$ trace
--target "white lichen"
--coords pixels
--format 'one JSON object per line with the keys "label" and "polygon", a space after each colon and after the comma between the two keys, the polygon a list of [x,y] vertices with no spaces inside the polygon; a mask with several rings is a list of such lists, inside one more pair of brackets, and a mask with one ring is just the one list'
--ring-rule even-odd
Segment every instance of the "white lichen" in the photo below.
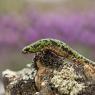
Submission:
{"label": "white lichen", "polygon": [[79,83],[74,79],[78,78],[78,74],[77,76],[75,72],[74,73],[74,68],[70,67],[64,65],[63,69],[60,71],[54,70],[53,74],[54,72],[54,76],[51,80],[51,81],[62,95],[64,94],[69,95],[77,95],[79,91],[81,91],[84,87],[85,89],[84,83]]}
{"label": "white lichen", "polygon": [[18,72],[18,75],[24,80],[33,79],[36,74],[37,71],[33,68],[32,69],[26,68],[22,69],[22,70]]}

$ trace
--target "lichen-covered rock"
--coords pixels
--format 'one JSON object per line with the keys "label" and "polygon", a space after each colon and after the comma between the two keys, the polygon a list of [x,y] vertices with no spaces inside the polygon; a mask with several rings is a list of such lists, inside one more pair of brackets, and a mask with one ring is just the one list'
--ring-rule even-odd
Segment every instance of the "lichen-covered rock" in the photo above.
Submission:
{"label": "lichen-covered rock", "polygon": [[65,95],[63,94],[68,95],[76,95],[85,88],[85,83],[83,82],[79,82],[76,80],[81,78],[80,77],[82,78],[82,76],[78,76],[75,72],[73,67],[71,66],[72,67],[65,65],[64,65],[61,71],[56,71],[55,69],[53,73],[54,75],[54,76],[51,80],[51,81],[55,86],[57,88],[61,95]]}
{"label": "lichen-covered rock", "polygon": [[2,74],[3,79],[6,93],[4,94],[7,95],[95,95],[95,86],[94,73],[92,76],[88,76],[89,72],[87,72],[87,67],[85,68],[83,64],[76,64],[57,55],[53,52],[48,50],[46,50],[35,54],[35,56],[33,60],[33,64],[28,64],[27,67],[20,71],[16,72],[9,70],[4,71]]}
{"label": "lichen-covered rock", "polygon": [[34,95],[34,93],[36,93],[35,81],[34,80],[36,73],[36,71],[33,67],[32,70],[28,68],[24,68],[23,70],[16,72],[9,70],[7,70],[2,73],[4,85],[5,87],[5,95]]}

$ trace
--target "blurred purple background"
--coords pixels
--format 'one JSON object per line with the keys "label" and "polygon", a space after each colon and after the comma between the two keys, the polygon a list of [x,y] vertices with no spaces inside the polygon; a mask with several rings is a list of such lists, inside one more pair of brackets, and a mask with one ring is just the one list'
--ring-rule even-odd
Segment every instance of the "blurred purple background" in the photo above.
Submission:
{"label": "blurred purple background", "polygon": [[95,4],[94,0],[93,1],[85,0],[81,0],[77,2],[75,0],[69,1],[71,0],[60,0],[55,2],[55,1],[49,2],[51,1],[45,2],[48,0],[39,1],[35,0],[27,0],[29,1],[23,0],[18,1],[14,0],[8,0],[6,3],[2,0],[0,2],[1,7],[0,5],[0,72],[1,72],[6,69],[19,70],[25,66],[25,64],[30,63],[31,61],[31,55],[24,55],[21,53],[21,49],[28,44],[29,44],[43,38],[53,38],[58,39],[65,42],[71,46],[73,48],[85,56],[95,61],[95,12],[94,8]]}

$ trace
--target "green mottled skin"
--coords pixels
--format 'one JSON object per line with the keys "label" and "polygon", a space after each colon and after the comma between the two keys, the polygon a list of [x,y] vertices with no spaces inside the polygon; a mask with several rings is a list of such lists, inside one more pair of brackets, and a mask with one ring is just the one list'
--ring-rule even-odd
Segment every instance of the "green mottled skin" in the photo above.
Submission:
{"label": "green mottled skin", "polygon": [[78,62],[76,63],[81,63],[86,64],[84,63],[93,64],[91,65],[95,66],[95,62],[92,61],[86,58],[71,48],[67,45],[65,45],[67,44],[63,42],[55,39],[43,39],[39,40],[36,42],[29,45],[24,48],[23,48],[22,52],[26,54],[29,53],[34,53],[42,51],[48,49],[54,52],[58,55],[70,60],[74,62],[74,63]]}

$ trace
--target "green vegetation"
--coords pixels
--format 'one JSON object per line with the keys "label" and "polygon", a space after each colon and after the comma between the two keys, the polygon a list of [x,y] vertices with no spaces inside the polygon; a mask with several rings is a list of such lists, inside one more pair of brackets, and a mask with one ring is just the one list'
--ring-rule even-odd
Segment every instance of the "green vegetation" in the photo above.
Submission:
{"label": "green vegetation", "polygon": [[11,12],[19,12],[23,11],[26,5],[25,1],[23,0],[0,0],[0,11],[1,13],[5,13],[10,11]]}

